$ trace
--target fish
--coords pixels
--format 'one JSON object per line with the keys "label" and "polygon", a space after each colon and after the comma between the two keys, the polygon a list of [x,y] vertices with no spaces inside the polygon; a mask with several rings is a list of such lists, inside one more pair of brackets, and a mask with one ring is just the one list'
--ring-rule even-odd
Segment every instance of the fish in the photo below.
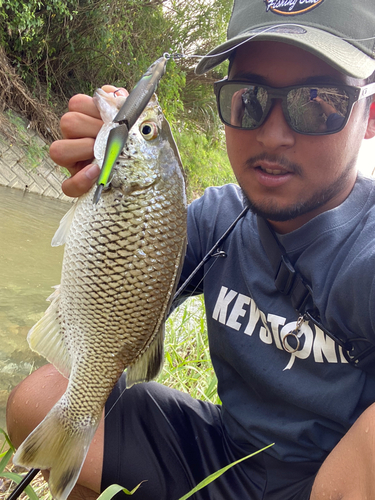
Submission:
{"label": "fish", "polygon": [[[21,444],[14,457],[15,464],[38,469],[49,469],[49,489],[56,500],[65,500],[76,483],[90,444],[100,421],[106,401],[114,386],[125,369],[127,387],[157,377],[163,362],[164,329],[186,250],[186,229],[187,207],[184,176],[181,160],[168,123],[154,94],[149,103],[129,133],[127,141],[112,171],[111,177],[97,204],[92,203],[96,186],[79,198],[62,220],[51,245],[65,244],[60,284],[49,298],[51,303],[41,319],[32,327],[27,338],[31,349],[41,354],[69,379],[66,391],[42,421]],[[123,103],[123,97],[107,94],[99,89],[94,93],[94,100],[100,111],[104,124],[95,142],[94,153],[99,165],[102,161],[109,131],[117,125],[111,121]]]}

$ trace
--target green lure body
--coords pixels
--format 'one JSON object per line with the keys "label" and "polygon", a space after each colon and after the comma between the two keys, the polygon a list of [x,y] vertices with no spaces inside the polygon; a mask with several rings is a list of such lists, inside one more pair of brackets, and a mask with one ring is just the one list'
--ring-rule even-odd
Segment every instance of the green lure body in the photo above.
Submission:
{"label": "green lure body", "polygon": [[97,184],[98,184],[93,201],[95,205],[99,201],[103,188],[108,184],[112,170],[127,140],[128,134],[132,127],[146,107],[156,89],[157,85],[164,74],[166,69],[167,57],[162,56],[150,66],[126,99],[124,104],[119,111],[113,121],[120,124],[118,127],[112,129],[109,135],[100,175]]}

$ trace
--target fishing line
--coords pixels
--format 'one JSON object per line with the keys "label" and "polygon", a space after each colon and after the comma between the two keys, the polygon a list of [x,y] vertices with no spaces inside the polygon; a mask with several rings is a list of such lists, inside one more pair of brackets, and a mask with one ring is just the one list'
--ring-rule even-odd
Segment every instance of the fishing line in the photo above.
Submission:
{"label": "fishing line", "polygon": [[104,416],[104,421],[110,413],[118,402],[123,395],[127,389],[127,387],[125,387],[115,401],[111,407],[108,411]]}
{"label": "fishing line", "polygon": [[[198,271],[211,257],[216,257],[190,295],[192,296],[200,284],[211,270],[219,258],[224,256],[224,252],[222,253],[219,249],[221,243],[233,228],[240,218],[249,210],[245,208],[236,219],[201,262],[176,293],[174,297],[174,301],[181,294]],[[178,53],[170,54],[166,52],[162,55],[168,59],[196,58],[200,59],[207,58],[212,58],[228,54],[242,45],[252,40],[258,36],[279,28],[284,28],[297,27],[305,29],[303,25],[289,23],[271,26],[251,35],[244,40],[224,51],[209,55]],[[31,469],[20,483],[10,495],[7,500],[13,500],[17,499],[27,486],[38,473],[40,469]],[[337,37],[344,41],[362,41],[375,40],[375,36],[366,38],[353,38]],[[125,388],[118,397],[104,417],[104,420],[109,414],[127,389]]]}
{"label": "fishing line", "polygon": [[[188,298],[192,297],[200,284],[205,279],[206,275],[210,272],[212,268],[220,257],[226,257],[226,256],[225,252],[222,252],[218,249],[217,253],[212,255],[211,257],[215,257],[215,259],[207,270],[204,275],[193,290],[191,292]],[[114,408],[115,406],[119,401],[120,400],[127,389],[126,386],[121,392],[106,414],[104,416],[104,421],[110,413]]]}
{"label": "fishing line", "polygon": [[236,49],[240,46],[248,42],[258,36],[280,27],[292,26],[297,27],[302,27],[301,25],[293,24],[285,25],[284,23],[279,25],[274,25],[267,28],[263,30],[249,36],[249,37],[230,48],[224,51],[220,52],[210,55],[188,54],[184,53],[185,52],[171,54],[167,53],[167,52],[163,54],[167,59],[171,58],[175,59],[184,58],[197,58],[201,59],[206,58],[214,58],[219,56],[224,55]]}
{"label": "fishing line", "polygon": [[211,270],[212,268],[216,263],[220,257],[225,257],[228,255],[223,251],[219,251],[221,250],[217,249],[217,253],[210,256],[213,258],[215,258],[211,265],[209,267],[190,294],[188,298],[193,297],[200,284],[204,281],[205,278]]}
{"label": "fishing line", "polygon": [[176,292],[174,296],[173,301],[175,301],[187,287],[190,282],[203,265],[211,258],[214,256],[221,244],[233,229],[239,220],[246,214],[249,209],[248,207],[245,207],[224,233],[210,250],[203,258],[201,261]]}
{"label": "fishing line", "polygon": [[[175,294],[172,303],[176,301],[176,300],[187,287],[193,278],[201,268],[209,259],[214,258],[213,262],[211,263],[209,267],[204,274],[195,287],[190,293],[188,298],[192,297],[199,286],[203,282],[205,278],[211,270],[218,260],[218,259],[227,255],[224,251],[220,250],[220,246],[229,234],[234,228],[237,223],[248,211],[250,207],[245,207],[227,229],[201,261],[189,276],[180,287]],[[111,407],[105,415],[104,418],[105,420],[109,414],[113,409],[125,392],[126,390],[126,386],[119,395]]]}
{"label": "fishing line", "polygon": [[[27,487],[40,471],[40,469],[31,468],[22,480],[8,497],[7,500],[16,500],[22,493],[25,489]],[[127,389],[125,388],[118,397],[112,406],[106,414],[104,415],[104,421]]]}
{"label": "fishing line", "polygon": [[[250,41],[259,36],[277,29],[295,27],[300,28],[305,30],[306,26],[300,24],[289,23],[283,24],[273,25],[260,30],[256,33],[251,34],[244,40],[236,44],[228,49],[224,51],[209,55],[191,54],[187,54],[183,52],[179,53],[170,54],[166,52],[164,55],[167,59],[171,58],[175,59],[186,58],[196,58],[200,59],[207,58],[215,58],[229,53],[236,49],[242,45]],[[358,42],[362,41],[375,40],[375,36],[366,38],[350,38],[342,37],[338,36],[338,38],[344,41],[353,42],[357,41]]]}
{"label": "fishing line", "polygon": [[365,38],[350,38],[338,37],[341,39],[345,41],[363,41],[374,40],[375,38],[375,36],[371,37]]}

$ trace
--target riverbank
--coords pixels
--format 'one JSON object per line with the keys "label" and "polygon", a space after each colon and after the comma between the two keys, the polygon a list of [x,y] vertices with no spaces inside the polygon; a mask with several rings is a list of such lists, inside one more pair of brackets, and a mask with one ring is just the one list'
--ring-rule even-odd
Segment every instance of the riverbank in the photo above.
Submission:
{"label": "riverbank", "polygon": [[64,201],[72,202],[72,199],[64,195],[61,189],[61,185],[67,174],[49,158],[49,145],[36,131],[31,129],[30,125],[23,117],[9,111],[2,115],[2,126],[0,130],[0,185],[13,188]]}

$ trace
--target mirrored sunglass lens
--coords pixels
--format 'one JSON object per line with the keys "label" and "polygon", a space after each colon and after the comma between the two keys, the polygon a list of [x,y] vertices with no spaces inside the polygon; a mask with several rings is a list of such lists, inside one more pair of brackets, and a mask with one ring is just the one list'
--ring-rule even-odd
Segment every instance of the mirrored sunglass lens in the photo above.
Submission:
{"label": "mirrored sunglass lens", "polygon": [[318,87],[314,88],[302,87],[288,91],[287,100],[287,107],[291,126],[297,131],[304,133],[331,133],[339,130],[342,126],[345,120],[347,114],[349,102],[349,97],[344,90],[334,87]]}
{"label": "mirrored sunglass lens", "polygon": [[249,129],[253,129],[257,127],[262,119],[267,101],[267,91],[261,87],[257,86],[246,86],[243,84],[229,84],[223,86],[220,91],[219,102],[221,115],[225,123],[234,126]]}

